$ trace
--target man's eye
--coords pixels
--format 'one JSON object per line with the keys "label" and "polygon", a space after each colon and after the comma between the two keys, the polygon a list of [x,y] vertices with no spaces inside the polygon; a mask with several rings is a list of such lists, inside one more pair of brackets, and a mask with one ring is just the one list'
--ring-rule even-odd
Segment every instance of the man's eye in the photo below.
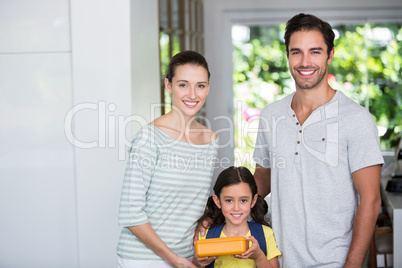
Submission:
{"label": "man's eye", "polygon": [[201,85],[203,84],[197,86],[200,88],[205,88],[205,85]]}

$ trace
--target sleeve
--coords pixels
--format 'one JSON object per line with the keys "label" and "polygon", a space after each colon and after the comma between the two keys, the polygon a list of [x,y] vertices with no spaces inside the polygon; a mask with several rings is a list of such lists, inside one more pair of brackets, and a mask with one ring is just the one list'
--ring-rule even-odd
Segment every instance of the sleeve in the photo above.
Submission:
{"label": "sleeve", "polygon": [[267,136],[270,130],[269,129],[269,123],[264,115],[266,108],[264,108],[261,114],[259,122],[258,132],[253,155],[253,159],[255,163],[265,168],[270,168],[269,153],[269,149],[268,147],[269,145],[267,141]]}
{"label": "sleeve", "polygon": [[148,222],[148,217],[145,211],[146,203],[146,193],[150,185],[152,175],[156,166],[158,151],[154,142],[156,139],[152,139],[151,132],[143,128],[138,133],[134,138],[131,146],[123,183],[121,195],[118,220],[119,226],[125,227],[142,225]]}
{"label": "sleeve", "polygon": [[282,255],[279,249],[278,248],[275,237],[273,233],[273,231],[270,227],[266,226],[263,225],[263,230],[265,235],[267,250],[267,259],[269,260],[275,257],[279,257]]}
{"label": "sleeve", "polygon": [[348,127],[353,130],[348,133],[348,159],[350,167],[351,173],[360,169],[370,166],[384,163],[381,151],[379,138],[377,126],[374,121],[371,114],[364,108],[362,108],[359,113],[356,114],[351,121],[351,125]]}

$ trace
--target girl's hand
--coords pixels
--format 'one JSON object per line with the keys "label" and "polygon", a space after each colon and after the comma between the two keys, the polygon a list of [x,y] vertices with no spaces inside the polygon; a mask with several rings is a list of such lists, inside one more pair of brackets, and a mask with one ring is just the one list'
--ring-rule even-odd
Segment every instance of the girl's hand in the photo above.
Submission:
{"label": "girl's hand", "polygon": [[262,259],[260,258],[266,259],[266,257],[263,251],[261,250],[257,240],[252,236],[247,238],[248,241],[252,241],[252,246],[244,253],[240,255],[234,255],[234,257],[242,259],[252,259],[256,261],[258,259]]}
{"label": "girl's hand", "polygon": [[196,253],[194,254],[193,263],[197,265],[197,267],[204,267],[208,265],[212,262],[218,258],[219,258],[218,256],[210,257],[199,257]]}
{"label": "girl's hand", "polygon": [[261,250],[259,245],[256,239],[252,236],[247,238],[248,241],[252,241],[252,246],[244,253],[240,255],[235,255],[233,256],[238,258],[245,259],[253,259],[255,263],[257,268],[264,267],[279,268],[278,257],[271,258],[269,261],[266,256],[262,250]]}

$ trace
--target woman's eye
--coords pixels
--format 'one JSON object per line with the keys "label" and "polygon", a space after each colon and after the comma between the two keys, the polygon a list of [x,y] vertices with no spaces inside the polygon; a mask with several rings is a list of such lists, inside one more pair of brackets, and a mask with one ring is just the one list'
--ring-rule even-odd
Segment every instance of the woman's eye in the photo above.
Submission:
{"label": "woman's eye", "polygon": [[198,86],[198,87],[203,89],[204,87],[205,89],[205,85],[201,85],[203,84],[199,85]]}
{"label": "woman's eye", "polygon": [[186,87],[188,85],[184,84],[179,84],[179,87]]}

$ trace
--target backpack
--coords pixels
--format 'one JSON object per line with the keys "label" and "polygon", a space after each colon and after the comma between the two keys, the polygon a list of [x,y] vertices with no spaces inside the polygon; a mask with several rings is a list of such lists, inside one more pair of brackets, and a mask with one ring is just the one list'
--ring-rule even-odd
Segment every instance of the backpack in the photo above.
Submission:
{"label": "backpack", "polygon": [[[258,223],[252,222],[248,222],[249,227],[252,237],[253,235],[258,242],[258,243],[261,249],[264,253],[266,256],[267,254],[266,243],[265,236],[262,225]],[[209,229],[206,236],[206,239],[213,238],[219,238],[225,223],[223,223],[219,225]],[[205,267],[208,268],[213,268],[214,266],[214,261]]]}

